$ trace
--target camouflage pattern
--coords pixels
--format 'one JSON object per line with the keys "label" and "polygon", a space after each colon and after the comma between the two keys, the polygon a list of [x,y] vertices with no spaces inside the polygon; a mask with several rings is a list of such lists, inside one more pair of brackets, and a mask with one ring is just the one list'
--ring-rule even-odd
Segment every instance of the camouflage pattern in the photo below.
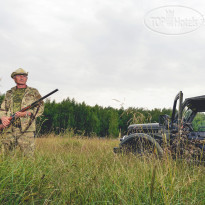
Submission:
{"label": "camouflage pattern", "polygon": [[6,135],[4,139],[4,134],[1,142],[1,148],[0,153],[7,155],[8,154],[13,151],[15,151],[19,149],[25,156],[34,156],[35,144],[34,132],[26,132],[22,134],[20,128],[14,128],[14,131],[11,133],[6,133]]}
{"label": "camouflage pattern", "polygon": [[[34,137],[36,129],[36,118],[42,114],[44,110],[43,102],[39,102],[39,106],[29,110],[27,110],[33,114],[30,116],[18,118],[16,122],[4,130],[1,136],[1,153],[7,154],[9,152],[18,148],[22,151],[24,155],[31,156],[34,154],[35,144],[35,139]],[[14,87],[6,93],[5,97],[1,105],[0,112],[0,118],[4,116],[10,116],[25,107],[31,104],[35,101],[42,97],[37,90],[37,89],[26,86],[28,87],[24,89],[17,89],[17,87]]]}
{"label": "camouflage pattern", "polygon": [[16,75],[28,75],[28,71],[27,73],[24,69],[20,68],[16,70],[17,71],[12,72],[11,77],[12,78]]}
{"label": "camouflage pattern", "polygon": [[179,157],[187,160],[188,161],[194,160],[205,161],[205,155],[201,149],[196,145],[198,145],[200,144],[204,146],[205,142],[204,140],[200,140],[196,139],[192,140],[188,140],[188,137],[189,131],[182,131],[182,133],[180,137],[179,137],[178,133],[172,143],[172,144],[167,147],[172,156],[175,158]]}
{"label": "camouflage pattern", "polygon": [[[14,113],[19,112],[17,111],[21,110],[21,103],[25,92],[25,88],[20,88],[22,89],[17,89],[14,91],[13,100],[13,107]],[[17,127],[21,127],[21,122],[19,117],[13,124],[13,126]]]}
{"label": "camouflage pattern", "polygon": [[[36,128],[36,117],[41,116],[44,110],[43,102],[40,102],[38,106],[32,109],[29,110],[27,110],[33,114],[31,116],[23,117],[20,118],[21,127],[21,131],[22,133],[27,132],[35,132]],[[7,92],[3,101],[1,105],[0,112],[0,118],[4,116],[10,116],[15,113],[16,110],[14,110],[14,96],[17,89],[18,88],[14,87],[10,89],[12,90],[7,91]],[[41,98],[41,96],[38,91],[37,89],[33,88],[27,86],[24,93],[21,104],[21,109],[29,105],[40,98]],[[12,125],[8,128],[7,127],[6,132],[13,132],[14,130],[14,126]]]}

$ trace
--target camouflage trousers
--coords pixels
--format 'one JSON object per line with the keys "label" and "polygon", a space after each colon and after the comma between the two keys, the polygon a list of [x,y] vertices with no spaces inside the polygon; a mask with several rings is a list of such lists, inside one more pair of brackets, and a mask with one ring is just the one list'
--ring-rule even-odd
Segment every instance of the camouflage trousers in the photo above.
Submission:
{"label": "camouflage trousers", "polygon": [[25,156],[34,156],[35,144],[34,132],[29,132],[21,133],[19,128],[14,128],[14,132],[2,134],[1,141],[1,150],[0,152],[3,154],[8,154],[19,149]]}

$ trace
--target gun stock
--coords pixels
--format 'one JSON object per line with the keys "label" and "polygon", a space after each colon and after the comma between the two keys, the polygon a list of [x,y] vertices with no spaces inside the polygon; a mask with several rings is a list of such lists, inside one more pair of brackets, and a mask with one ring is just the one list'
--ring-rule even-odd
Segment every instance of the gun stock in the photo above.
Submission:
{"label": "gun stock", "polygon": [[0,130],[3,130],[5,128],[3,124],[0,124]]}

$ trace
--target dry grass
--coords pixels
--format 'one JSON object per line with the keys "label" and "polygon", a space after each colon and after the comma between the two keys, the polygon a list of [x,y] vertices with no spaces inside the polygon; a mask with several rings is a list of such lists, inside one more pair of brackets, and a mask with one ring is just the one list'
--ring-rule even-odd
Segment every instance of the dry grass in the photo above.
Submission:
{"label": "dry grass", "polygon": [[150,158],[138,158],[133,155],[117,155],[113,153],[113,147],[118,146],[118,140],[93,138],[92,139],[76,137],[75,138],[57,137],[50,135],[49,137],[37,139],[36,144],[36,153],[34,159],[30,159],[20,156],[9,156],[1,159],[0,166],[1,173],[0,178],[0,204],[22,204],[26,203],[31,204],[205,204],[205,180],[204,178],[205,170],[204,166],[189,164],[172,160],[167,156],[161,160]]}

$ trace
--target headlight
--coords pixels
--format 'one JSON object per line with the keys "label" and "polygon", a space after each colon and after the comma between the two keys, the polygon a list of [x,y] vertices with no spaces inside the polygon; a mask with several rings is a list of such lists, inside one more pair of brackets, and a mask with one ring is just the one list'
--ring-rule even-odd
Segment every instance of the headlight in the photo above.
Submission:
{"label": "headlight", "polygon": [[126,135],[124,136],[119,140],[122,141],[129,136]]}

